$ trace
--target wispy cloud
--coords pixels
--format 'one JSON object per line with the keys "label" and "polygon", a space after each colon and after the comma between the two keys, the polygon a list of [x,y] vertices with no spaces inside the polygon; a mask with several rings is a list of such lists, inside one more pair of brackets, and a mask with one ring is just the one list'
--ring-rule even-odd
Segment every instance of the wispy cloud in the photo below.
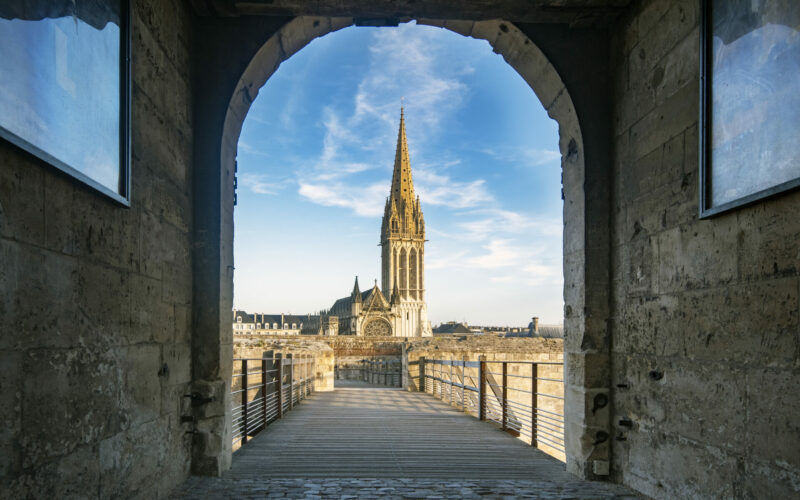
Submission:
{"label": "wispy cloud", "polygon": [[472,208],[488,202],[495,201],[487,189],[485,180],[481,179],[470,181],[455,181],[449,176],[436,173],[431,169],[417,169],[415,177],[419,196],[427,204],[444,206],[455,209]]}
{"label": "wispy cloud", "polygon": [[493,240],[483,247],[487,252],[481,255],[470,258],[466,261],[470,266],[485,269],[494,269],[518,265],[523,256],[523,252],[513,246],[509,240]]}
{"label": "wispy cloud", "polygon": [[479,151],[497,160],[507,162],[526,167],[538,167],[536,166],[559,164],[561,157],[561,153],[556,150],[533,148],[518,148],[495,147],[491,148],[483,148]]}
{"label": "wispy cloud", "polygon": [[265,156],[269,155],[265,152],[240,139],[238,143],[238,151],[253,155],[261,156]]}
{"label": "wispy cloud", "polygon": [[465,238],[473,240],[484,241],[493,235],[503,234],[508,235],[518,235],[535,233],[541,237],[549,238],[560,237],[562,230],[561,221],[552,219],[531,217],[513,211],[494,208],[472,210],[467,214],[475,218],[458,224]]}
{"label": "wispy cloud", "polygon": [[241,186],[257,194],[275,195],[296,181],[290,178],[278,179],[274,179],[265,174],[241,173],[238,177],[238,181]]}
{"label": "wispy cloud", "polygon": [[[359,216],[382,215],[384,197],[388,194],[388,175],[392,165],[387,160],[387,150],[393,152],[397,134],[398,108],[401,95],[406,97],[406,115],[414,124],[409,130],[411,144],[422,149],[427,140],[437,133],[442,121],[462,106],[468,87],[459,77],[470,72],[462,65],[456,67],[439,53],[434,38],[441,35],[439,30],[406,24],[395,29],[375,31],[371,45],[369,67],[359,84],[350,109],[324,108],[320,123],[324,130],[322,147],[313,165],[298,173],[299,195],[319,205],[349,207]],[[471,208],[493,201],[484,180],[456,181],[432,168],[415,169],[416,188],[426,204],[439,205],[456,209]],[[384,169],[387,177],[383,183],[366,185],[354,175],[378,168]],[[447,169],[457,164],[457,160],[442,166]]]}
{"label": "wispy cloud", "polygon": [[340,183],[307,183],[301,182],[298,193],[311,202],[325,206],[332,206],[352,209],[356,215],[367,217],[378,217],[382,215],[387,189],[385,183],[377,183],[366,186],[356,187]]}

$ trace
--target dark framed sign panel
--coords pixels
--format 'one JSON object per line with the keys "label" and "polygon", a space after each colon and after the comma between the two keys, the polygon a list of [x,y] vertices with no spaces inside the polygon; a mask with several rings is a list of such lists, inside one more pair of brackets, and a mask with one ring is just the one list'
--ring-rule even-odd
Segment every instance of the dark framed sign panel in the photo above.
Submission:
{"label": "dark framed sign panel", "polygon": [[700,218],[709,217],[800,186],[800,0],[703,0],[701,24],[700,141]]}
{"label": "dark framed sign panel", "polygon": [[29,2],[0,2],[0,137],[12,143],[125,206],[130,204],[130,0],[94,0],[88,1],[50,0]]}

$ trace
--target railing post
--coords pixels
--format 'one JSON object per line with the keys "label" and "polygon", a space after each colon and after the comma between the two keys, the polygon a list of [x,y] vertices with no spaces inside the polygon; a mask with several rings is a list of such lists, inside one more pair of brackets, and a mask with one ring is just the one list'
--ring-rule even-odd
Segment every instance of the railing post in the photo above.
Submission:
{"label": "railing post", "polygon": [[439,363],[436,364],[439,366],[438,378],[437,376],[439,383],[439,388],[440,400],[443,400],[444,393],[443,372],[443,364]]}
{"label": "railing post", "polygon": [[309,354],[306,358],[306,383],[305,387],[306,397],[312,393],[313,370],[312,369],[312,356]]}
{"label": "railing post", "polygon": [[451,357],[450,361],[449,382],[450,387],[449,388],[448,403],[451,407],[453,404],[453,386],[454,388],[453,379],[453,360]]}
{"label": "railing post", "polygon": [[288,402],[290,412],[293,408],[294,402],[294,358],[293,353],[288,353],[286,356],[287,365],[289,377],[289,393]]}
{"label": "railing post", "polygon": [[283,417],[283,357],[282,353],[275,353],[275,364],[277,372],[276,374],[277,390],[277,418],[279,419]]}
{"label": "railing post", "polygon": [[532,398],[531,404],[532,408],[531,411],[532,416],[531,427],[531,445],[538,448],[538,423],[537,419],[538,399],[538,395],[539,389],[538,385],[539,373],[539,367],[537,363],[532,363],[532,382],[531,386]]}
{"label": "railing post", "polygon": [[242,366],[242,415],[243,428],[242,437],[242,445],[244,445],[247,441],[248,420],[247,403],[248,382],[248,378],[247,374],[248,370],[248,366],[247,359],[242,359]]}
{"label": "railing post", "polygon": [[486,420],[485,404],[486,398],[486,357],[482,355],[479,358],[479,397],[478,406],[479,420],[483,421]]}
{"label": "railing post", "polygon": [[419,373],[419,385],[418,390],[421,392],[426,392],[425,381],[425,357],[420,357],[418,361]]}
{"label": "railing post", "polygon": [[268,364],[266,359],[262,359],[261,368],[261,379],[262,383],[261,386],[262,398],[261,411],[263,419],[262,429],[266,428],[267,424],[267,368]]}
{"label": "railing post", "polygon": [[461,408],[462,412],[466,412],[465,397],[466,375],[465,373],[466,363],[466,358],[462,356],[461,379]]}
{"label": "railing post", "polygon": [[508,428],[507,423],[508,420],[507,415],[507,362],[503,361],[502,364],[502,428],[505,432]]}

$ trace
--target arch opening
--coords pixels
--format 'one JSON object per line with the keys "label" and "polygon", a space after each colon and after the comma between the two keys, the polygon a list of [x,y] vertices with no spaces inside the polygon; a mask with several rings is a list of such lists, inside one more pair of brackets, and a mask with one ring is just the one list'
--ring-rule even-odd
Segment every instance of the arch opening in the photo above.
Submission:
{"label": "arch opening", "polygon": [[[585,206],[583,189],[584,169],[583,140],[577,114],[569,94],[558,74],[542,52],[519,29],[504,21],[441,21],[421,20],[420,24],[439,26],[463,35],[486,40],[525,80],[540,100],[548,114],[559,126],[559,146],[564,183],[564,222],[576,226],[571,230],[564,229],[564,283],[579,289],[584,285],[583,271],[585,267],[583,251],[586,245],[583,210]],[[259,49],[236,85],[226,112],[220,149],[221,182],[223,186],[219,208],[222,217],[221,268],[232,267],[232,220],[234,193],[229,179],[235,170],[236,149],[243,122],[252,103],[258,92],[282,61],[287,59],[315,38],[354,24],[352,19],[316,17],[297,17],[284,26]],[[395,278],[402,289],[408,290],[409,286],[407,255],[403,253],[392,257],[400,259],[401,275]],[[566,310],[582,307],[583,297],[571,297],[565,288]],[[571,333],[568,321],[565,325],[565,334],[581,338],[583,325],[573,324]],[[572,466],[573,471],[583,470],[587,457],[571,457],[584,463]],[[222,303],[221,311],[230,310],[232,304]],[[568,432],[568,467],[570,460],[570,436]],[[582,437],[573,432],[572,442]],[[221,377],[227,376],[223,367],[220,371]],[[420,275],[418,286],[423,287]]]}

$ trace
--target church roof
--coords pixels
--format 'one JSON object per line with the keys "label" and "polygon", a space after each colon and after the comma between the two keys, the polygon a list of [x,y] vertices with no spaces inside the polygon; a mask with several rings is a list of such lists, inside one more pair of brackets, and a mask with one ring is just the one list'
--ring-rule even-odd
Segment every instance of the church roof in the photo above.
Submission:
{"label": "church roof", "polygon": [[252,314],[242,310],[234,310],[233,321],[236,322],[238,317],[242,317],[242,323],[246,323],[277,324],[282,326],[282,324],[300,324],[319,317],[318,315],[313,315],[309,314],[303,315],[281,314],[270,314],[254,313]]}
{"label": "church roof", "polygon": [[462,323],[449,322],[440,325],[433,329],[433,333],[444,334],[468,334],[472,332],[467,326]]}

